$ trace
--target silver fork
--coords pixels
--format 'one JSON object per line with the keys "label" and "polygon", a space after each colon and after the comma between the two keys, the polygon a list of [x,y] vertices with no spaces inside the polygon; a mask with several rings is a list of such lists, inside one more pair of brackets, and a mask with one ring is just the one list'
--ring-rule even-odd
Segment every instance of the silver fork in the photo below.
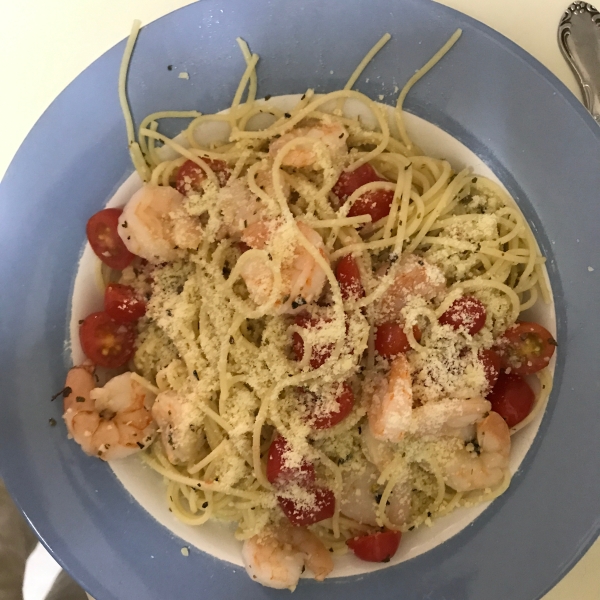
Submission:
{"label": "silver fork", "polygon": [[584,105],[596,121],[600,124],[600,12],[591,4],[575,0],[566,10],[559,24],[558,31],[558,42],[562,53],[575,75],[581,88]]}

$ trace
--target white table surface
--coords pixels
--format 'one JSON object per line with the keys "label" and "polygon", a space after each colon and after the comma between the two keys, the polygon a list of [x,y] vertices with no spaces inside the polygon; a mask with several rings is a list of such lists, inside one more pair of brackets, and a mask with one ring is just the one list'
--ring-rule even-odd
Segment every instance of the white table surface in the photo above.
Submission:
{"label": "white table surface", "polygon": [[[14,154],[32,126],[54,98],[83,70],[94,60],[128,34],[133,19],[138,18],[145,24],[173,10],[191,3],[187,0],[20,0],[13,2],[5,0],[0,7],[0,78],[2,85],[0,100],[3,132],[0,150],[0,178],[4,173]],[[513,40],[544,64],[579,97],[579,92],[574,78],[560,54],[556,41],[556,27],[569,0],[439,0],[443,4],[455,8],[483,22]],[[600,540],[590,550],[576,566],[543,600],[598,600],[600,596]]]}

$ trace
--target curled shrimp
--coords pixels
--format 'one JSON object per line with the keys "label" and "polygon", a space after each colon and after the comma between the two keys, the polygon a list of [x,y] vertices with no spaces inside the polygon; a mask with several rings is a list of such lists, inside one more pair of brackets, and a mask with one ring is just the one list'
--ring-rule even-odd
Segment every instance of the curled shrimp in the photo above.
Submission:
{"label": "curled shrimp", "polygon": [[[270,156],[275,158],[284,145],[296,138],[305,137],[322,142],[330,153],[332,158],[344,157],[347,153],[347,142],[348,134],[346,130],[341,124],[334,122],[328,123],[322,122],[316,125],[297,128],[285,134],[270,144],[269,151]],[[298,168],[311,167],[319,163],[322,151],[317,144],[307,141],[290,149],[283,158],[282,165]]]}
{"label": "curled shrimp", "polygon": [[195,460],[204,442],[204,437],[200,421],[183,396],[172,390],[168,390],[157,395],[152,407],[151,412],[159,428],[163,447],[169,461],[173,464],[184,464]]}
{"label": "curled shrimp", "polygon": [[397,442],[401,440],[409,429],[411,424],[413,399],[410,366],[404,354],[399,354],[393,361],[388,375],[380,380],[369,403],[367,412],[369,428],[372,434],[377,440]]}
{"label": "curled shrimp", "polygon": [[[377,484],[380,473],[373,464],[367,463],[357,472],[352,471],[344,473],[343,480],[343,487],[340,499],[340,510],[346,516],[362,524],[374,526],[379,526],[377,513],[378,497],[384,487]],[[409,520],[411,506],[410,508],[411,487],[408,477],[403,477],[395,485],[388,499],[385,509],[385,515],[393,525],[400,527]]]}
{"label": "curled shrimp", "polygon": [[460,492],[464,492],[495,487],[502,482],[508,466],[511,444],[509,427],[503,419],[496,411],[491,413],[477,424],[477,440],[479,451],[470,451],[465,448],[456,452],[452,458],[442,464],[446,485]]}
{"label": "curled shrimp", "polygon": [[149,408],[156,396],[135,380],[129,372],[114,377],[101,388],[95,387],[93,366],[86,364],[70,369],[66,379],[66,392],[63,417],[70,435],[88,455],[95,456],[107,461],[126,457],[148,446],[154,439],[156,432],[156,424],[152,418]]}
{"label": "curled shrimp", "polygon": [[186,212],[184,206],[184,196],[171,187],[145,184],[142,188],[135,193],[124,208],[119,220],[118,232],[126,246],[131,252],[153,263],[168,262],[181,257],[183,249],[197,248],[202,239],[202,231],[200,221]]}
{"label": "curled shrimp", "polygon": [[412,410],[412,421],[410,429],[411,433],[421,436],[449,436],[460,437],[464,439],[473,439],[475,432],[472,427],[475,423],[488,414],[491,409],[491,403],[481,397],[465,399],[446,399],[435,402],[429,402]]}
{"label": "curled shrimp", "polygon": [[[323,289],[327,275],[297,238],[298,230],[319,252],[323,258],[329,262],[321,236],[307,225],[300,221],[293,222],[295,232],[286,226],[281,226],[275,221],[262,221],[248,227],[242,234],[242,240],[253,249],[269,249],[271,256],[278,255],[282,257],[280,270],[281,280],[281,293],[275,304],[275,309],[278,314],[290,312],[299,306],[316,300]],[[275,282],[272,270],[266,257],[258,257],[244,263],[241,273],[251,297],[258,306],[265,304],[271,296]]]}
{"label": "curled shrimp", "polygon": [[307,529],[293,526],[283,523],[267,529],[244,542],[242,553],[243,562],[248,573],[253,580],[265,586],[277,589],[286,589],[294,590],[305,567],[311,571],[317,581],[323,581],[333,568],[333,561],[328,551],[318,537]]}
{"label": "curled shrimp", "polygon": [[443,293],[446,288],[446,280],[444,274],[438,267],[415,255],[408,255],[401,260],[392,283],[380,299],[376,301],[374,308],[378,322],[399,321],[403,320],[402,310],[413,297],[419,297],[430,300]]}
{"label": "curled shrimp", "polygon": [[413,393],[410,366],[405,354],[399,354],[392,362],[388,376],[382,377],[373,394],[367,411],[369,426],[363,441],[368,453],[379,458],[374,460],[375,464],[384,462],[389,453],[385,446],[376,442],[399,442],[408,434],[419,436],[453,436],[468,439],[472,438],[472,425],[488,413],[492,404],[480,397],[463,399],[451,398],[435,401],[413,408]]}
{"label": "curled shrimp", "polygon": [[217,196],[217,204],[220,209],[222,217],[222,222],[224,226],[224,233],[230,236],[239,238],[240,235],[245,228],[262,220],[266,215],[266,208],[263,202],[252,193],[245,182],[245,181],[238,179],[228,181],[228,184],[220,189]]}

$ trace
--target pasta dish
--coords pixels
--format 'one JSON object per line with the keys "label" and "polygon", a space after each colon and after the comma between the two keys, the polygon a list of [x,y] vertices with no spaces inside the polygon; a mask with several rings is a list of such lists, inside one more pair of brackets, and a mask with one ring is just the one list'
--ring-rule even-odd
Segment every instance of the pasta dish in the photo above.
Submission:
{"label": "pasta dish", "polygon": [[[389,561],[406,534],[458,508],[487,501],[505,492],[510,481],[511,434],[528,424],[543,409],[552,384],[548,365],[557,344],[546,329],[519,316],[538,301],[550,301],[544,262],[530,228],[515,203],[499,185],[466,169],[455,172],[448,161],[424,155],[407,134],[401,109],[408,90],[435,65],[460,37],[460,30],[405,86],[392,110],[351,89],[364,68],[390,37],[386,35],[373,47],[342,90],[320,95],[308,89],[287,113],[269,99],[257,100],[257,57],[238,39],[247,66],[229,110],[218,114],[163,112],[145,118],[136,136],[125,94],[125,79],[139,24],[129,39],[120,78],[131,155],[142,184],[123,209],[107,208],[90,217],[87,238],[102,264],[105,309],[85,317],[78,332],[87,360],[69,371],[63,393],[67,432],[89,455],[112,461],[134,453],[165,478],[168,507],[183,522],[196,527],[212,519],[235,523],[248,575],[265,586],[294,589],[306,567],[318,581],[330,574],[335,556],[350,551],[364,561]],[[159,120],[168,116],[192,119],[181,135],[172,140],[158,131]],[[228,127],[228,140],[206,144],[201,133],[209,122]],[[345,110],[347,102],[360,102],[372,117],[373,125]],[[95,378],[108,374],[103,386]]]}

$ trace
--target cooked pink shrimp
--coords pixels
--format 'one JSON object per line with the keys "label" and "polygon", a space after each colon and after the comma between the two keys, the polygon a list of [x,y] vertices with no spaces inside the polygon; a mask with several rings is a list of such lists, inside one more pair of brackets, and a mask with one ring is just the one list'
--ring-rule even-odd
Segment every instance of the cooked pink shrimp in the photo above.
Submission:
{"label": "cooked pink shrimp", "polygon": [[252,193],[244,180],[236,179],[230,181],[224,187],[220,188],[217,198],[217,204],[221,211],[225,232],[230,236],[239,238],[239,236],[245,228],[262,220],[266,215],[266,208],[263,202]]}
{"label": "cooked pink shrimp", "polygon": [[82,448],[88,454],[106,460],[122,458],[139,451],[149,445],[154,439],[156,432],[156,426],[150,413],[150,406],[155,396],[134,379],[129,372],[117,376],[109,381],[101,388],[95,387],[93,374],[94,368],[89,363],[70,369],[66,379],[66,392],[63,417],[70,435]]}
{"label": "cooked pink shrimp", "polygon": [[[299,137],[306,137],[323,143],[333,158],[347,155],[347,142],[348,134],[346,130],[341,124],[334,122],[328,123],[322,122],[317,125],[297,128],[292,130],[270,144],[269,151],[270,156],[274,158],[285,144]],[[282,161],[282,165],[299,168],[312,166],[318,163],[321,156],[320,145],[307,141],[295,146],[286,153]]]}
{"label": "cooked pink shrimp", "polygon": [[375,310],[378,322],[395,321],[403,320],[402,310],[412,297],[419,297],[430,300],[442,293],[446,288],[446,280],[441,270],[424,259],[414,255],[408,255],[402,259],[393,282],[384,294],[375,304]]}
{"label": "cooked pink shrimp", "polygon": [[412,415],[412,404],[413,400],[410,367],[405,355],[400,353],[393,361],[388,375],[379,382],[371,399],[367,412],[369,427],[373,436],[379,440],[397,442],[401,440],[410,427]]}
{"label": "cooked pink shrimp", "polygon": [[[271,168],[266,170],[261,170],[257,171],[255,179],[257,185],[267,193],[271,198],[276,199],[275,190],[273,181]],[[290,196],[291,190],[289,182],[288,182],[283,175],[281,178],[282,190],[283,195],[286,199]]]}
{"label": "cooked pink shrimp", "polygon": [[477,424],[477,442],[479,446],[479,452],[470,452],[465,448],[460,450],[449,460],[443,463],[444,477],[447,485],[459,492],[464,492],[494,487],[501,483],[504,477],[508,466],[511,444],[509,427],[498,413],[490,412],[488,416]]}
{"label": "cooked pink shrimp", "polygon": [[204,436],[201,426],[201,421],[189,405],[187,400],[175,391],[170,390],[158,394],[152,406],[151,412],[160,430],[162,444],[168,459],[173,464],[183,464],[195,460],[204,442]]}
{"label": "cooked pink shrimp", "polygon": [[[376,483],[380,474],[374,465],[368,463],[358,472],[348,472],[343,475],[343,488],[340,500],[340,510],[346,516],[362,524],[378,526],[377,518],[378,494],[383,488]],[[388,503],[385,510],[385,514],[392,524],[400,527],[407,521],[410,515],[410,503],[411,487],[408,478],[404,478],[395,485],[388,499]]]}
{"label": "cooked pink shrimp", "polygon": [[198,219],[189,215],[184,208],[184,196],[171,187],[146,184],[134,194],[125,207],[119,219],[119,234],[128,249],[133,253],[153,263],[157,263],[175,260],[182,255],[181,249],[197,248],[202,239],[202,229]]}
{"label": "cooked pink shrimp", "polygon": [[470,427],[486,415],[491,409],[491,403],[480,397],[475,398],[463,399],[450,398],[435,402],[429,402],[412,410],[412,421],[410,429],[412,433],[422,436],[450,436],[463,437],[463,430]]}
{"label": "cooked pink shrimp", "polygon": [[[281,296],[275,304],[275,311],[280,314],[294,310],[294,303],[299,304],[309,303],[318,298],[326,281],[326,274],[313,257],[301,244],[297,237],[298,233],[274,221],[270,222],[263,221],[248,227],[242,234],[242,240],[253,249],[268,249],[272,255],[278,254],[282,259],[280,272],[281,276]],[[251,297],[258,306],[265,304],[271,295],[274,283],[273,273],[265,257],[246,262],[241,271],[241,275],[245,282]],[[328,261],[323,242],[319,234],[301,221],[296,221],[293,227],[298,229],[319,252],[324,259]]]}
{"label": "cooked pink shrimp", "polygon": [[242,553],[243,562],[248,573],[253,580],[265,586],[277,589],[286,589],[294,590],[305,567],[312,571],[317,581],[323,581],[333,568],[333,561],[328,550],[315,534],[306,529],[281,523],[276,526],[271,527],[244,542]]}

